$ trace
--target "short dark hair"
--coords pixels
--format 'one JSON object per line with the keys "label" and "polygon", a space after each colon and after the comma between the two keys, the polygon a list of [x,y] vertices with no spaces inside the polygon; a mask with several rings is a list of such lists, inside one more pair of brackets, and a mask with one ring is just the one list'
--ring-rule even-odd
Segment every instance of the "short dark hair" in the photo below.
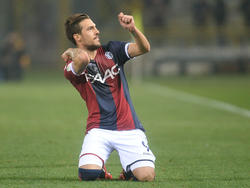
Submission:
{"label": "short dark hair", "polygon": [[87,14],[83,13],[77,13],[75,14],[74,14],[67,18],[65,24],[65,29],[67,37],[72,43],[76,45],[76,42],[73,36],[75,34],[80,34],[82,29],[80,25],[79,24],[82,20],[86,19],[90,19],[90,18]]}

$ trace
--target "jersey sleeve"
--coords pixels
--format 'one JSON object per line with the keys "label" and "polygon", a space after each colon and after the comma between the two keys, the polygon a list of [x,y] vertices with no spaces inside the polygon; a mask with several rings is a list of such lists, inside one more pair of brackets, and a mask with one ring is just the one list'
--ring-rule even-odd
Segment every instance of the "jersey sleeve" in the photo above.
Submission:
{"label": "jersey sleeve", "polygon": [[76,74],[74,70],[73,71],[72,63],[74,62],[70,62],[66,64],[64,68],[64,75],[67,79],[73,83],[79,84],[80,83],[85,83],[86,81],[85,73],[84,72],[81,74],[80,75]]}
{"label": "jersey sleeve", "polygon": [[128,47],[130,43],[126,42],[114,41],[112,41],[108,43],[109,47],[109,48],[112,53],[117,60],[118,64],[121,65],[125,64],[129,59],[131,59],[128,53]]}

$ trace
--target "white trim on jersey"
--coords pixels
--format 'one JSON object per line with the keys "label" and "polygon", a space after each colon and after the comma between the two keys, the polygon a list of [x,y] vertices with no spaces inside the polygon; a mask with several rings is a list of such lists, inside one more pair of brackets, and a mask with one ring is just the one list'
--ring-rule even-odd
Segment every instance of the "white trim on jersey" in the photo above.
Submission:
{"label": "white trim on jersey", "polygon": [[128,53],[128,46],[132,43],[126,43],[125,48],[125,52],[128,58],[131,59],[131,58]]}

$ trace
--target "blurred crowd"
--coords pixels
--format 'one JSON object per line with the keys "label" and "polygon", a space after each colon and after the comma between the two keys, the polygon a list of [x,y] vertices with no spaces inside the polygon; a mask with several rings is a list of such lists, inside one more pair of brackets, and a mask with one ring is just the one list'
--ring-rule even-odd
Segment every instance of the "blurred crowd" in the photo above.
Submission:
{"label": "blurred crowd", "polygon": [[[240,0],[236,1],[228,0],[193,0],[183,1],[178,4],[172,0],[144,0],[144,14],[149,14],[150,16],[145,20],[145,24],[149,27],[155,27],[160,29],[168,27],[169,30],[172,27],[170,23],[172,19],[173,20],[181,13],[184,21],[186,17],[191,17],[191,23],[194,28],[195,39],[197,43],[195,44],[201,44],[206,43],[206,35],[210,25],[212,25],[214,29],[214,36],[218,45],[226,45],[229,41],[226,30],[228,25],[235,29],[231,20],[236,20],[235,16],[239,16],[239,21],[243,26],[241,35],[239,38],[240,42],[249,42],[250,34],[250,0]],[[178,10],[185,12],[184,8],[185,9],[189,9],[189,14],[184,14],[181,12],[177,12]],[[174,6],[185,7],[177,10]],[[233,7],[229,6],[229,4],[233,4]]]}
{"label": "blurred crowd", "polygon": [[19,33],[15,32],[13,32],[8,34],[8,35],[5,39],[1,44],[0,49],[0,82],[3,81],[20,81],[23,77],[23,70],[27,68],[30,64],[31,61],[29,56],[27,53],[26,54],[24,41]]}
{"label": "blurred crowd", "polygon": [[[193,4],[192,10],[193,14],[193,18],[194,24],[197,28],[197,30],[202,30],[206,29],[209,20],[211,15],[211,17],[216,27],[216,36],[218,44],[223,45],[226,43],[226,38],[225,27],[228,23],[229,16],[229,12],[226,1],[224,0],[214,0],[213,4],[208,2],[209,1],[203,0],[196,0]],[[245,33],[246,37],[249,37],[250,19],[250,1],[248,0],[240,0],[238,6],[238,10],[240,13],[242,17],[244,24],[245,28]]]}

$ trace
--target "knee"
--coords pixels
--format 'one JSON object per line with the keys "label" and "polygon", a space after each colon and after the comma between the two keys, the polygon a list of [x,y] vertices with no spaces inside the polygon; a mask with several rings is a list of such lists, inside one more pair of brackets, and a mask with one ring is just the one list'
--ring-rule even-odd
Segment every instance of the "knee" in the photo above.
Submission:
{"label": "knee", "polygon": [[102,177],[104,172],[102,169],[87,169],[79,168],[78,172],[79,178],[79,180],[91,181],[92,179],[92,181]]}
{"label": "knee", "polygon": [[150,169],[142,171],[141,171],[138,173],[134,173],[134,175],[138,181],[154,181],[155,177],[155,174],[154,170]]}

